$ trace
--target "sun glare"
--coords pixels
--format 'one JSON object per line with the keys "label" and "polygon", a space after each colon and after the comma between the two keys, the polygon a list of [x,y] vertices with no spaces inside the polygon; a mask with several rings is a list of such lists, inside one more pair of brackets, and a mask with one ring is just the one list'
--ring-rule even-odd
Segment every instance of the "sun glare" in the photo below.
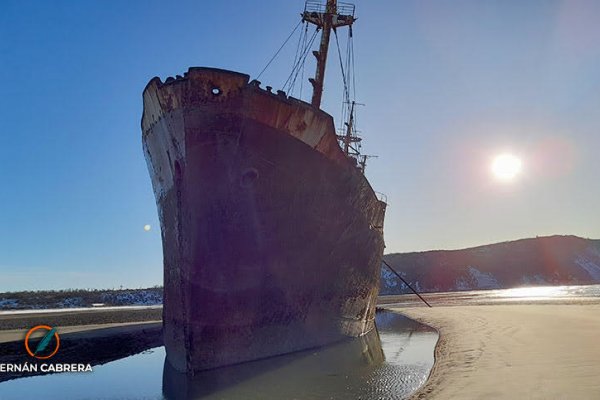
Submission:
{"label": "sun glare", "polygon": [[537,298],[546,298],[555,297],[561,294],[565,296],[566,290],[564,287],[522,287],[518,288],[507,289],[502,293],[508,297],[513,297],[522,298],[526,297]]}
{"label": "sun glare", "polygon": [[492,166],[492,172],[496,178],[502,181],[511,181],[519,174],[521,170],[522,164],[521,160],[513,154],[502,154],[495,157]]}

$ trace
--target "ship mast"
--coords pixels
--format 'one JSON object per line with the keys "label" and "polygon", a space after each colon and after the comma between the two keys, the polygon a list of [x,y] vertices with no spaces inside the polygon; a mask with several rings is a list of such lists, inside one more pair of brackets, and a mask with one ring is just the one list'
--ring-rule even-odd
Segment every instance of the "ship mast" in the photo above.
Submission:
{"label": "ship mast", "polygon": [[354,5],[341,3],[338,5],[336,0],[327,0],[326,6],[317,1],[307,1],[302,15],[303,21],[309,22],[315,25],[322,31],[321,38],[320,47],[318,51],[314,51],[313,54],[316,58],[317,62],[315,77],[309,80],[313,87],[313,93],[311,103],[315,108],[320,108],[324,83],[326,62],[328,53],[331,30],[336,29],[341,26],[351,26],[355,20],[354,15]]}
{"label": "ship mast", "polygon": [[344,151],[346,155],[350,155],[352,150],[356,152],[356,155],[360,155],[357,149],[352,148],[352,143],[357,143],[361,141],[361,139],[353,134],[354,130],[354,113],[355,101],[352,101],[348,119],[348,122],[345,123],[346,131],[344,135],[338,135],[338,139],[344,144]]}

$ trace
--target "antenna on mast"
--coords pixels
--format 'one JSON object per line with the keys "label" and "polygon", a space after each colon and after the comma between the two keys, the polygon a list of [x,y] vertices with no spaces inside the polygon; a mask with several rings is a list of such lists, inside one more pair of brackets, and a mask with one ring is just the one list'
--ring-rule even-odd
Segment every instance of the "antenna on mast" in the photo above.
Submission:
{"label": "antenna on mast", "polygon": [[348,122],[343,123],[346,127],[342,134],[337,135],[338,140],[343,144],[343,149],[345,154],[348,155],[358,156],[360,154],[359,149],[353,146],[354,143],[359,143],[363,140],[355,134],[355,128],[354,111],[355,105],[360,104],[352,101],[350,105],[350,110],[348,118]]}
{"label": "antenna on mast", "polygon": [[314,107],[319,108],[321,103],[324,82],[326,62],[328,53],[331,29],[335,29],[341,26],[350,26],[355,22],[354,13],[354,5],[343,3],[338,4],[336,0],[327,0],[326,6],[317,1],[307,1],[305,4],[305,9],[302,15],[302,20],[316,25],[318,29],[322,30],[320,46],[319,50],[312,52],[317,61],[315,77],[309,80],[313,87],[313,94],[311,103]]}
{"label": "antenna on mast", "polygon": [[[347,82],[353,69],[353,50],[351,50],[352,26],[356,19],[354,15],[355,5],[346,3],[339,3],[335,0],[327,0],[325,5],[317,1],[306,1],[301,21],[317,25],[317,31],[321,30],[321,40],[319,50],[313,52],[317,62],[315,77],[309,80],[313,87],[313,93],[311,103],[314,107],[319,108],[321,103],[329,44],[332,28],[335,34],[344,84],[344,104],[348,105],[347,111],[344,115],[344,128],[338,131],[337,138],[346,156],[353,161],[356,167],[364,173],[367,159],[375,156],[362,155],[360,151],[362,138],[358,136],[356,128],[355,106],[361,104],[350,100],[349,82]],[[347,57],[347,70],[345,74],[336,29],[341,26],[349,26],[349,33]]]}

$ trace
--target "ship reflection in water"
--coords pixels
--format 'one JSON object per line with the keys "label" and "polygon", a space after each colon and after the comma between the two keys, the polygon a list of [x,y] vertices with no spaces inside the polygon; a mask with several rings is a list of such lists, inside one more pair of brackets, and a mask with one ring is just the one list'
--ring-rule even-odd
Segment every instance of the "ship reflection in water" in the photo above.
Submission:
{"label": "ship reflection in water", "polygon": [[367,335],[321,348],[204,372],[190,379],[175,371],[165,362],[163,381],[163,391],[166,399],[194,399],[199,398],[254,399],[333,399],[370,398],[391,399],[404,398],[424,383],[433,364],[433,350],[437,341],[437,332],[392,312],[380,312],[377,316],[378,332],[374,330]]}
{"label": "ship reflection in water", "polygon": [[94,367],[94,372],[85,374],[62,374],[32,377],[0,383],[1,399],[29,398],[98,399],[235,399],[405,399],[426,381],[434,361],[434,349],[438,336],[434,330],[395,313],[383,311],[377,314],[378,331],[373,331],[368,335],[320,348],[202,372],[192,378],[173,370],[165,360],[164,347],[156,347],[135,355]]}

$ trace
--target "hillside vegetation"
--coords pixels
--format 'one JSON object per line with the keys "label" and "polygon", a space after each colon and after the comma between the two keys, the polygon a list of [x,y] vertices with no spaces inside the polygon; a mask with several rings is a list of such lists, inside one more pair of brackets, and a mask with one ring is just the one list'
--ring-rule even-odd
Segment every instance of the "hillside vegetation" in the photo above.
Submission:
{"label": "hillside vegetation", "polygon": [[163,287],[155,287],[144,289],[116,289],[96,290],[74,289],[51,291],[29,291],[0,293],[0,310],[31,309],[43,309],[66,308],[99,306],[152,305],[162,304],[163,292]]}
{"label": "hillside vegetation", "polygon": [[[499,243],[458,250],[449,250],[388,254],[383,257],[397,271],[417,290],[425,292],[508,288],[526,286],[591,284],[600,283],[600,240],[586,239],[574,236],[550,236]],[[381,275],[381,294],[400,294],[408,291],[404,284],[384,266]]]}

